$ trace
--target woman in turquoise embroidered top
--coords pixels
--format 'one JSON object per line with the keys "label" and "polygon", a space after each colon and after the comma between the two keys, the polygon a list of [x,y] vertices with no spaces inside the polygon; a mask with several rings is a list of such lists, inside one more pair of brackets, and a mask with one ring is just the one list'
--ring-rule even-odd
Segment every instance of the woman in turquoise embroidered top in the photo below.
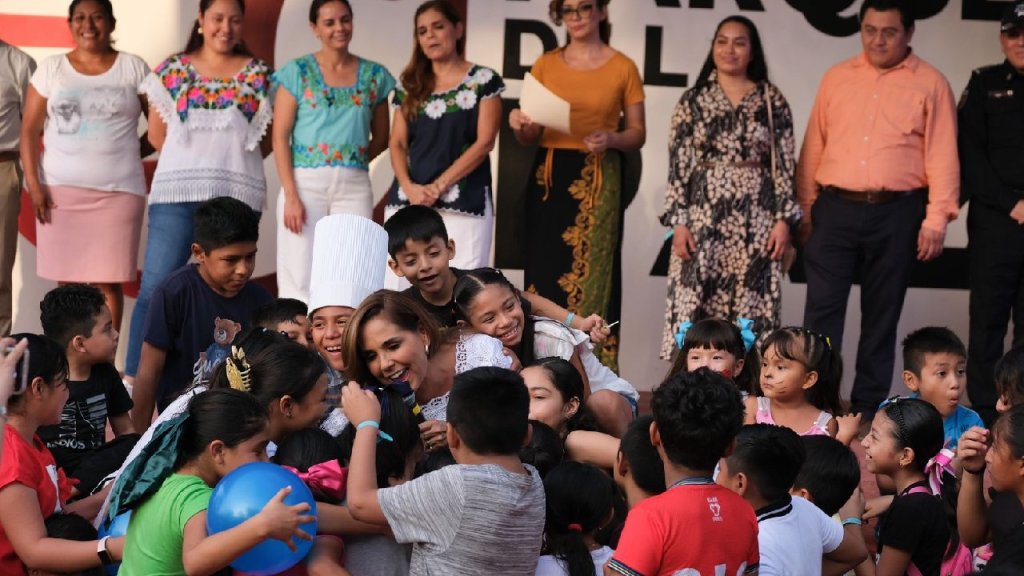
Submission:
{"label": "woman in turquoise embroidered top", "polygon": [[313,0],[309,12],[310,27],[321,43],[321,50],[289,62],[273,76],[279,88],[275,96],[272,135],[276,164],[282,185],[277,204],[277,282],[280,296],[308,301],[314,228],[318,220],[331,214],[348,213],[370,218],[372,214],[372,193],[368,170],[368,163],[387,148],[389,129],[387,99],[396,84],[392,75],[380,64],[359,57],[349,52],[353,31],[353,13],[349,0]]}
{"label": "woman in turquoise embroidered top", "polygon": [[457,246],[456,255],[450,264],[458,268],[476,268],[488,265],[493,226],[489,153],[492,149],[500,127],[502,106],[499,96],[504,89],[504,82],[496,71],[465,61],[464,26],[458,13],[447,0],[431,0],[420,5],[415,14],[415,45],[412,59],[400,76],[402,88],[396,92],[395,105],[401,107],[395,112],[390,143],[390,154],[396,179],[388,193],[385,218],[408,204],[421,204],[434,207],[442,214],[449,236]]}

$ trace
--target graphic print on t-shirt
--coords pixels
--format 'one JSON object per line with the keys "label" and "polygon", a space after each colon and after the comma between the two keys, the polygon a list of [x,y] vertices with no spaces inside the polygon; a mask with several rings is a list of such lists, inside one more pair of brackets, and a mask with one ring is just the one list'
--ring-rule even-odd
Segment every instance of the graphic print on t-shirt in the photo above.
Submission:
{"label": "graphic print on t-shirt", "polygon": [[98,449],[103,443],[108,410],[106,394],[101,393],[79,400],[69,400],[63,409],[59,426],[57,439],[46,442],[48,448],[61,448],[80,451]]}
{"label": "graphic print on t-shirt", "polygon": [[232,320],[216,317],[214,323],[214,341],[199,357],[193,368],[194,381],[195,385],[208,383],[216,367],[231,354],[231,345],[237,335],[242,329],[242,325]]}
{"label": "graphic print on t-shirt", "polygon": [[64,135],[74,135],[85,138],[98,138],[106,136],[110,131],[108,120],[125,107],[130,92],[125,88],[116,86],[102,86],[85,89],[64,89],[50,101],[50,119],[55,123],[58,133]]}

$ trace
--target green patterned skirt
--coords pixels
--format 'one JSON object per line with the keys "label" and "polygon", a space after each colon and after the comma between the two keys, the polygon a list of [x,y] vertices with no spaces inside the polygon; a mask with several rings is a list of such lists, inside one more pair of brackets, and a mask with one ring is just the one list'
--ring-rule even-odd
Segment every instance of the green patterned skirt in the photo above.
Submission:
{"label": "green patterned skirt", "polygon": [[[540,148],[526,194],[527,209],[525,285],[527,290],[537,293],[582,316],[598,313],[610,323],[619,319],[621,299],[621,271],[620,266],[622,217],[620,207],[622,178],[619,152],[609,151],[600,155],[578,150]],[[617,371],[618,336],[616,332],[604,344],[598,355],[607,366]]]}

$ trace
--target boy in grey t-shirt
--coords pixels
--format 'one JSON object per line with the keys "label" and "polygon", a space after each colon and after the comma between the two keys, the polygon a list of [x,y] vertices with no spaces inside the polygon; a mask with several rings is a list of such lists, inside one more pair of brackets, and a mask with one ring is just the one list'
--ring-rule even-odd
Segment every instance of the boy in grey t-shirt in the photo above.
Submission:
{"label": "boy in grey t-shirt", "polygon": [[[375,454],[381,407],[374,394],[351,382],[342,392],[342,404],[347,417],[358,428],[349,465],[347,501],[352,516],[359,521],[390,526],[397,541],[414,543],[409,575],[533,575],[541,546],[545,509],[543,484],[534,468],[521,464],[518,454],[529,435],[528,416],[529,396],[522,378],[514,372],[498,368],[479,368],[457,375],[449,397],[447,441],[457,463],[393,488],[378,489],[375,474]],[[391,409],[406,409],[392,404]]]}

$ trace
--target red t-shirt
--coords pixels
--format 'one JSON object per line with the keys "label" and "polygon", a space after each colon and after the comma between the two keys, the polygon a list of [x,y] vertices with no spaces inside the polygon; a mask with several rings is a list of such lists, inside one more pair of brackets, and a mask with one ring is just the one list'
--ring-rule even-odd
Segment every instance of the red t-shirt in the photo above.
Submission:
{"label": "red t-shirt", "polygon": [[757,568],[759,557],[756,516],[750,505],[740,496],[728,489],[714,484],[679,485],[660,495],[644,500],[629,512],[618,546],[608,567],[617,573],[627,576],[671,576],[689,570],[696,574],[712,576],[717,574],[740,575]]}
{"label": "red t-shirt", "polygon": [[[22,484],[35,491],[43,519],[61,511],[63,505],[71,494],[72,485],[57,466],[53,456],[38,436],[35,436],[33,445],[28,444],[12,426],[4,425],[3,453],[0,459],[0,491],[12,484]],[[5,531],[0,525],[0,574],[14,576],[26,576],[24,566],[15,553]]]}

